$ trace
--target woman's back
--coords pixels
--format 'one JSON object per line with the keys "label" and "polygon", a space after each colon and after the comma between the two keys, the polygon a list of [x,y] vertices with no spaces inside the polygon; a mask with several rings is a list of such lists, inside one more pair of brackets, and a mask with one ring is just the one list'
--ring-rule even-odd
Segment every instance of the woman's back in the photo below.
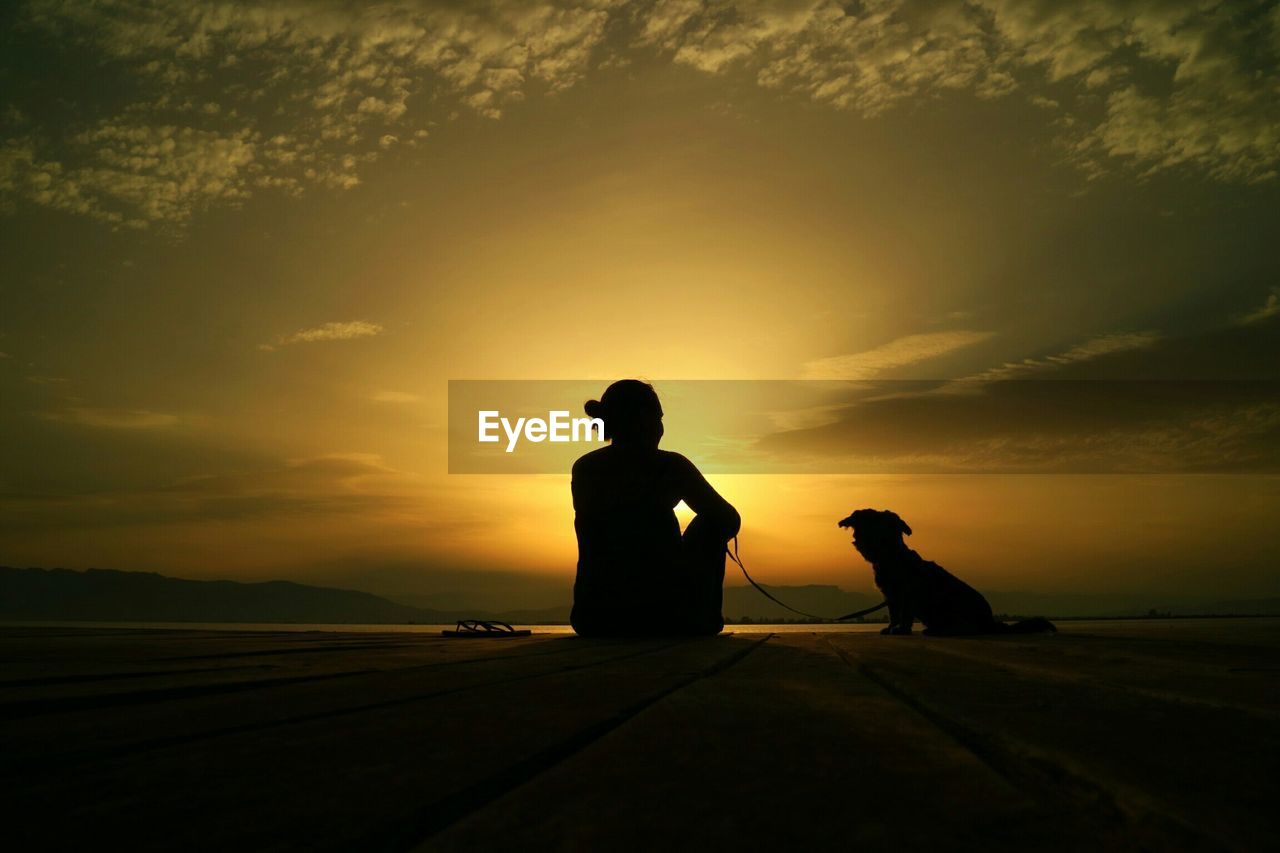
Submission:
{"label": "woman's back", "polygon": [[606,623],[618,630],[637,631],[653,620],[661,621],[680,559],[680,528],[673,509],[679,501],[678,455],[651,448],[632,449],[609,446],[584,455],[573,467],[572,491],[579,556],[572,621],[576,625]]}

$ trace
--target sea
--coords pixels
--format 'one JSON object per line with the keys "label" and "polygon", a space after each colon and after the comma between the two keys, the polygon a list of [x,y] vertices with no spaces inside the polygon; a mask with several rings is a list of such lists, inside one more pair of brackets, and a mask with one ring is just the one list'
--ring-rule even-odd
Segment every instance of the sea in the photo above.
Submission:
{"label": "sea", "polygon": [[[0,621],[0,626],[34,628],[99,629],[152,631],[157,630],[268,632],[416,633],[439,636],[441,631],[454,629],[456,624],[354,624],[183,622],[104,622],[82,621]],[[773,624],[753,623],[726,625],[723,634],[879,632],[885,623],[867,623]],[[572,627],[566,624],[517,624],[512,627],[530,630],[535,635],[570,635],[574,633]]]}

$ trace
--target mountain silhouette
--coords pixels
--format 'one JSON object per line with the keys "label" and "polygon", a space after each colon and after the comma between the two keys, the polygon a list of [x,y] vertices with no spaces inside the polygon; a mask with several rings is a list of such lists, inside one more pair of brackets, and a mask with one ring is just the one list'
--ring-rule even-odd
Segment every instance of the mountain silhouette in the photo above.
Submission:
{"label": "mountain silhouette", "polygon": [[[499,619],[521,624],[565,624],[569,616],[569,604],[541,608],[486,611],[466,608],[433,609],[413,606],[365,592],[278,581],[247,583],[224,580],[191,580],[144,572],[0,567],[0,621],[260,622],[335,624],[445,624],[461,618]],[[1146,615],[1152,610],[1171,615],[1280,614],[1280,599],[1265,598],[1218,601],[1163,599],[1132,596],[1067,596],[996,592],[990,597],[996,610],[1003,613],[1051,612],[1053,616],[1116,617]],[[780,598],[809,612],[838,614],[875,604],[879,599],[865,593],[848,592],[832,585],[767,585]],[[724,587],[724,616],[730,620],[789,620],[795,617],[748,586]]]}
{"label": "mountain silhouette", "polygon": [[0,619],[19,620],[363,623],[433,622],[448,618],[446,614],[403,605],[363,592],[310,586],[284,581],[249,583],[222,580],[202,581],[174,578],[155,573],[92,569],[84,571],[0,567]]}

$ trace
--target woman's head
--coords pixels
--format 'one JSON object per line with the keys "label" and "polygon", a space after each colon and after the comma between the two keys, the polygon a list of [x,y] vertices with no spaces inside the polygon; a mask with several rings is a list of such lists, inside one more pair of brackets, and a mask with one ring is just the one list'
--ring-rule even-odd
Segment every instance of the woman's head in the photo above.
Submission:
{"label": "woman's head", "polygon": [[655,390],[647,383],[632,378],[611,383],[599,400],[590,400],[583,406],[588,417],[599,418],[604,422],[605,436],[616,444],[649,445],[656,447],[663,434],[662,408]]}

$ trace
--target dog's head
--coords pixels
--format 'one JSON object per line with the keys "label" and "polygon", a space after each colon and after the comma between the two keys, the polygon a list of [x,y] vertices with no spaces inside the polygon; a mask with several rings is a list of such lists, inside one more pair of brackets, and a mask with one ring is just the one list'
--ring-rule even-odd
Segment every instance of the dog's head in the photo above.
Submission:
{"label": "dog's head", "polygon": [[853,532],[853,543],[858,552],[870,562],[876,563],[883,557],[900,549],[903,545],[902,535],[911,535],[911,529],[895,512],[870,509],[859,509],[837,523],[839,527],[850,528]]}

